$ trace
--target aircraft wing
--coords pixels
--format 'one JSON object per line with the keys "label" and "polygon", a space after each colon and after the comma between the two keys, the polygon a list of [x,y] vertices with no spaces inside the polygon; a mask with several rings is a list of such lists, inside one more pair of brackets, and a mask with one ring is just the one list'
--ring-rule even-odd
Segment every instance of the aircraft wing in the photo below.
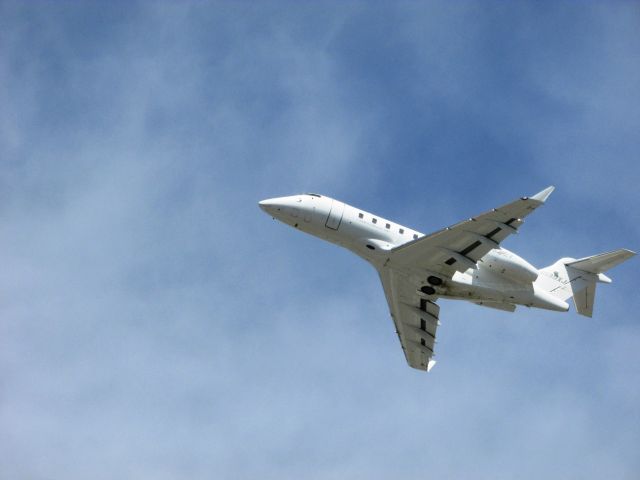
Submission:
{"label": "aircraft wing", "polygon": [[444,277],[451,278],[456,271],[463,272],[470,268],[476,268],[476,263],[491,250],[499,247],[501,242],[510,235],[517,232],[525,217],[545,202],[555,188],[551,186],[531,197],[523,197],[515,201],[434,233],[404,244],[389,251],[387,265],[401,270],[408,274],[412,273],[419,275],[423,272],[437,273]]}
{"label": "aircraft wing", "polygon": [[420,286],[409,278],[394,269],[384,267],[378,270],[395,328],[407,361],[411,367],[422,370],[429,371],[435,363],[433,358],[436,332],[438,326],[439,306],[435,303],[422,298],[418,290]]}
{"label": "aircraft wing", "polygon": [[408,364],[413,368],[429,371],[435,363],[433,359],[437,328],[439,324],[439,307],[433,300],[437,296],[427,297],[420,290],[429,275],[437,274],[450,279],[455,272],[475,268],[478,261],[493,248],[499,248],[500,243],[511,234],[515,233],[527,215],[544,203],[555,187],[548,188],[531,197],[525,197],[457,224],[390,250],[386,262],[378,270],[393,321]]}

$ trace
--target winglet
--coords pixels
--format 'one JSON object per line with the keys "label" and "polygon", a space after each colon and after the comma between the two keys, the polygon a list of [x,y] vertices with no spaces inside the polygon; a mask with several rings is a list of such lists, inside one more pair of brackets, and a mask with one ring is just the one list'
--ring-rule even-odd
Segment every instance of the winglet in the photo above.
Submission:
{"label": "winglet", "polygon": [[554,190],[556,188],[553,186],[549,186],[549,187],[530,197],[530,199],[538,201],[544,203]]}
{"label": "winglet", "polygon": [[427,372],[428,372],[435,366],[436,362],[435,360],[430,360],[428,361]]}

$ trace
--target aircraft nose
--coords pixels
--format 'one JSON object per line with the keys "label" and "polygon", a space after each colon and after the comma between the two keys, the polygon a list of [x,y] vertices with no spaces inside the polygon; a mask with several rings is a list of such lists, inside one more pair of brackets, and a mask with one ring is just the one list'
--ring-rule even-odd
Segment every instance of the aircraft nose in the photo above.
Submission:
{"label": "aircraft nose", "polygon": [[298,204],[296,202],[296,197],[290,196],[292,197],[282,197],[266,199],[258,202],[259,207],[264,211],[270,215],[275,218],[280,216],[289,211],[289,209]]}
{"label": "aircraft nose", "polygon": [[258,204],[261,209],[266,212],[269,213],[276,208],[279,204],[277,200],[278,199],[264,199],[266,200],[259,201]]}

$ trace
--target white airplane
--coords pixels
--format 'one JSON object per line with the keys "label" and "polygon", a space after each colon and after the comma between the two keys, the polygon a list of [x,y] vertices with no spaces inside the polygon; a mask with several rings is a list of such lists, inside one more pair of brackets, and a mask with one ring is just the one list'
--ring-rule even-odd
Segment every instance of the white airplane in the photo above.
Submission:
{"label": "white airplane", "polygon": [[632,251],[623,249],[579,259],[563,258],[549,266],[538,270],[524,259],[499,245],[510,235],[518,232],[524,218],[545,202],[555,188],[551,186],[530,197],[523,197],[515,201],[431,234],[427,235],[325,196],[313,193],[276,198],[260,201],[259,206],[272,217],[300,230],[348,249],[372,264],[379,273],[396,331],[408,363],[413,368],[429,371],[435,365],[434,354],[440,307],[435,303],[438,298],[465,300],[484,306],[512,312],[520,305],[564,312],[570,308],[566,301],[572,296],[578,313],[592,317],[596,283],[612,283],[604,272],[635,255]]}

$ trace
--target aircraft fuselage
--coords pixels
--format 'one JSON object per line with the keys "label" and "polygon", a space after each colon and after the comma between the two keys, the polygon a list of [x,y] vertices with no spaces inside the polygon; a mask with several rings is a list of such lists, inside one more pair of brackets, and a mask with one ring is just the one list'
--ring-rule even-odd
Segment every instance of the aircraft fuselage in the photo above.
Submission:
{"label": "aircraft fuselage", "polygon": [[[350,250],[380,270],[391,260],[387,254],[392,249],[422,237],[423,233],[331,198],[315,194],[302,194],[260,201],[259,206],[273,218],[302,231]],[[424,283],[421,292],[426,298],[435,297],[466,300],[489,307],[512,311],[516,305],[559,311],[568,311],[568,303],[550,294],[545,286],[545,278],[538,275],[538,270],[516,254],[504,248],[497,246],[464,272],[456,272],[451,279],[441,279],[437,273],[406,271],[407,276],[420,276],[415,283]]]}

